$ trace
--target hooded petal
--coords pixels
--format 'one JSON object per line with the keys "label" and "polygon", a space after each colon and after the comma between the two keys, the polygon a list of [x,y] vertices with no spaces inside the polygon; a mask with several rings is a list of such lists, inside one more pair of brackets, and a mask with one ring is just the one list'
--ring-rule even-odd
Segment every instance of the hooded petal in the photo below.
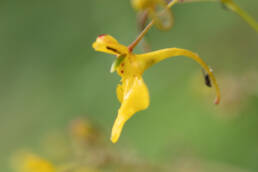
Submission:
{"label": "hooded petal", "polygon": [[104,35],[100,35],[93,44],[93,48],[97,51],[99,51],[115,55],[123,55],[128,54],[128,48],[125,46],[119,43],[118,42],[116,39],[109,35],[103,34]]}
{"label": "hooded petal", "polygon": [[117,142],[120,136],[123,127],[127,120],[131,118],[136,112],[146,109],[149,105],[149,96],[148,89],[143,80],[141,76],[139,75],[140,76],[136,76],[125,78],[123,78],[122,83],[122,85],[118,85],[117,90],[117,94],[118,98],[121,102],[121,106],[119,110],[118,109],[118,114],[112,129],[111,141],[114,143]]}

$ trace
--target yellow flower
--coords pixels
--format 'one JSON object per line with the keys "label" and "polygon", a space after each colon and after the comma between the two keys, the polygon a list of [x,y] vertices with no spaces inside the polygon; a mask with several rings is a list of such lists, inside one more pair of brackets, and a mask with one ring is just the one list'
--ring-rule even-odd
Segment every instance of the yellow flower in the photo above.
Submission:
{"label": "yellow flower", "polygon": [[167,30],[171,28],[173,24],[173,15],[172,13],[167,6],[167,4],[166,0],[131,0],[131,3],[134,9],[139,12],[139,14],[143,16],[142,18],[143,18],[142,24],[144,25],[147,18],[145,17],[148,17],[154,20],[156,26],[161,30]]}
{"label": "yellow flower", "polygon": [[33,154],[27,153],[23,153],[18,155],[18,159],[16,156],[15,163],[16,164],[14,164],[19,172],[56,172],[56,171],[53,165],[49,162]]}
{"label": "yellow flower", "polygon": [[81,146],[85,147],[85,145],[94,145],[98,142],[99,142],[101,138],[100,138],[101,136],[99,131],[98,128],[93,125],[92,124],[88,119],[77,119],[73,121],[72,121],[70,129],[71,135],[73,139],[73,140],[76,144],[83,145]]}
{"label": "yellow flower", "polygon": [[212,72],[202,59],[196,54],[188,50],[176,48],[169,48],[151,52],[143,54],[136,54],[132,53],[131,49],[121,44],[115,39],[109,35],[100,35],[97,39],[93,44],[93,48],[97,51],[99,51],[111,54],[116,55],[116,59],[112,66],[112,71],[116,71],[121,77],[121,84],[118,84],[117,89],[117,97],[121,104],[118,114],[112,129],[111,140],[113,143],[117,142],[120,136],[123,127],[126,121],[132,117],[135,113],[139,111],[144,110],[149,106],[149,94],[148,89],[142,78],[144,71],[153,65],[161,61],[170,57],[179,56],[185,56],[191,58],[201,65],[201,67],[205,70],[212,82],[212,85],[215,86],[217,93],[217,97],[215,103],[218,104],[220,100],[220,96],[219,89],[214,76]]}

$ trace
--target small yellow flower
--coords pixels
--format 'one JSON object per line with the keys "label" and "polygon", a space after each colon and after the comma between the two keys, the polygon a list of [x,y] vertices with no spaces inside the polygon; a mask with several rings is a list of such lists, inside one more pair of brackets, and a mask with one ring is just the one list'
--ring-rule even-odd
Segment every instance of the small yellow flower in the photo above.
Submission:
{"label": "small yellow flower", "polygon": [[[256,20],[245,11],[238,6],[233,0],[169,0],[131,0],[132,5],[134,9],[144,16],[146,15],[154,20],[155,24],[159,29],[164,30],[170,29],[172,26],[174,21],[172,13],[169,9],[172,5],[179,3],[185,3],[204,2],[218,2],[222,3],[225,7],[234,12],[238,15],[246,22],[257,32],[258,32],[258,24]],[[143,17],[144,19],[144,24],[145,22],[145,17]]]}
{"label": "small yellow flower", "polygon": [[210,69],[200,57],[196,54],[188,50],[176,48],[169,48],[151,52],[143,54],[136,54],[132,53],[131,49],[121,44],[115,39],[109,35],[100,35],[93,44],[93,48],[97,51],[99,51],[111,54],[116,55],[116,59],[112,66],[112,71],[116,71],[121,77],[121,84],[118,84],[117,89],[117,97],[121,104],[118,114],[112,129],[111,140],[113,143],[117,142],[120,136],[123,127],[126,121],[130,118],[137,112],[146,109],[149,105],[149,94],[148,89],[142,78],[144,71],[153,65],[161,61],[170,57],[179,56],[185,56],[191,58],[201,65],[201,67],[205,70],[212,82],[212,85],[215,86],[217,93],[217,97],[215,103],[218,104],[220,100],[220,96],[219,89],[214,76]]}
{"label": "small yellow flower", "polygon": [[16,157],[14,166],[15,165],[17,169],[17,171],[22,172],[56,172],[56,171],[53,165],[49,162],[33,154],[27,153],[23,153],[18,155],[18,158]]}
{"label": "small yellow flower", "polygon": [[[143,16],[146,14],[147,16],[155,21],[155,25],[161,30],[167,30],[171,28],[173,24],[173,15],[171,11],[167,6],[167,4],[166,0],[131,0],[131,3],[134,9],[137,11]],[[143,17],[144,19],[143,24],[144,26],[145,20],[148,18]]]}
{"label": "small yellow flower", "polygon": [[93,125],[92,124],[88,119],[77,119],[73,121],[72,121],[70,129],[71,135],[73,139],[74,142],[78,144],[83,146],[84,148],[85,146],[86,145],[94,145],[98,142],[99,142],[101,138],[100,138],[101,136],[99,131],[98,128]]}

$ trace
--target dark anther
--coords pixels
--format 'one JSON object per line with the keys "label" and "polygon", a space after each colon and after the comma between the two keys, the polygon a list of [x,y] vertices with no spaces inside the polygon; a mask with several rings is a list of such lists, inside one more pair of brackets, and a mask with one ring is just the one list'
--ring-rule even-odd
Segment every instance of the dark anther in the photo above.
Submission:
{"label": "dark anther", "polygon": [[210,78],[208,74],[205,74],[204,78],[205,76],[205,83],[208,87],[212,87],[211,81]]}
{"label": "dark anther", "polygon": [[121,54],[118,50],[108,46],[106,47],[109,51],[110,50],[116,53]]}
{"label": "dark anther", "polygon": [[203,72],[204,77],[205,85],[209,87],[212,87],[212,85],[210,77],[204,70],[202,70]]}

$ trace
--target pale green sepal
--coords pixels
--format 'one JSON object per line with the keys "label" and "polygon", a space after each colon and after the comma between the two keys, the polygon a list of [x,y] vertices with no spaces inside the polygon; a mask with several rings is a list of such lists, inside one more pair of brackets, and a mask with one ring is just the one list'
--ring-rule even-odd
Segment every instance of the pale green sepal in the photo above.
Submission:
{"label": "pale green sepal", "polygon": [[117,57],[113,62],[111,66],[110,72],[113,73],[116,69],[121,63],[124,59],[125,57],[125,55],[121,55]]}

